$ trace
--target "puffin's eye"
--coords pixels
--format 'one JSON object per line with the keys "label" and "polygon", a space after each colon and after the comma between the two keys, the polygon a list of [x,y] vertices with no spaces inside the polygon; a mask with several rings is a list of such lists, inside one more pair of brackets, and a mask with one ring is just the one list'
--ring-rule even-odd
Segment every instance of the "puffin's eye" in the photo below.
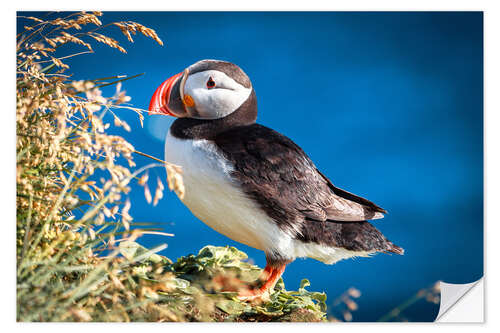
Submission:
{"label": "puffin's eye", "polygon": [[213,77],[209,77],[208,81],[207,81],[206,85],[208,89],[214,88],[216,85],[215,81],[211,78]]}

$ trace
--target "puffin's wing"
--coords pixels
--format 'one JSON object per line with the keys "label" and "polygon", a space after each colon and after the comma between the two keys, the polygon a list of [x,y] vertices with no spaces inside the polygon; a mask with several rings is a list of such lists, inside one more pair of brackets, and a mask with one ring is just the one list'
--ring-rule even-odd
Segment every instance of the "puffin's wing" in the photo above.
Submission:
{"label": "puffin's wing", "polygon": [[[328,186],[335,196],[335,200],[337,200],[341,202],[343,206],[355,204],[352,209],[356,210],[363,209],[356,214],[363,214],[365,220],[375,219],[379,219],[384,217],[384,213],[388,212],[374,203],[366,199],[334,186],[330,180],[322,173],[316,168],[317,173],[321,175],[323,179],[327,182]],[[330,214],[335,215],[335,213],[333,208],[327,208],[328,211],[333,210]],[[335,219],[330,217],[328,218],[333,220]]]}
{"label": "puffin's wing", "polygon": [[326,221],[361,221],[383,217],[384,210],[373,203],[365,199],[335,187],[315,166],[301,148],[288,138],[273,130],[261,125],[253,125],[240,127],[218,134],[214,140],[216,144],[225,156],[234,166],[232,176],[240,183],[244,192],[260,204],[265,211],[278,222],[289,224],[291,228],[299,221],[307,220]]}

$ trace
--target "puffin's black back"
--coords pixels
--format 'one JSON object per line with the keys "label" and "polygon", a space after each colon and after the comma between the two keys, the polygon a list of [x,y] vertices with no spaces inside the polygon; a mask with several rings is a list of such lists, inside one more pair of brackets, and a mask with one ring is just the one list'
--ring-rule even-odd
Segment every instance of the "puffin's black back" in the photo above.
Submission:
{"label": "puffin's black back", "polygon": [[344,222],[333,219],[330,215],[339,214],[335,200],[345,199],[364,206],[366,219],[377,213],[386,211],[365,199],[335,187],[326,177],[317,170],[314,164],[299,146],[290,139],[275,131],[259,124],[244,126],[239,126],[220,133],[214,138],[214,142],[226,158],[234,167],[232,174],[241,186],[243,191],[256,202],[280,227],[304,242],[313,242],[324,245],[344,248],[355,251],[385,251],[402,253],[402,249],[391,243],[374,227],[364,220]]}

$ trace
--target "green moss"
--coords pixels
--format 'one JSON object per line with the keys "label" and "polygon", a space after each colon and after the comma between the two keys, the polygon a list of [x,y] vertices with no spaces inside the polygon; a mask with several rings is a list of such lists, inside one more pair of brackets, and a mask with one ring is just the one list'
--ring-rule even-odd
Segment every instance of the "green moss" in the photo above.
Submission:
{"label": "green moss", "polygon": [[[233,278],[246,282],[256,281],[261,273],[262,269],[245,261],[247,254],[233,247],[226,247],[204,246],[197,255],[191,255],[179,258],[176,262],[172,262],[168,258],[156,255],[147,258],[137,267],[142,267],[142,271],[146,273],[151,262],[160,259],[165,270],[173,274],[172,280],[174,288],[168,292],[159,292],[163,297],[183,299],[184,303],[188,304],[193,313],[202,312],[196,307],[203,307],[203,302],[213,304],[213,313],[208,315],[208,320],[219,321],[326,321],[326,293],[313,292],[306,289],[310,284],[308,280],[302,280],[300,287],[297,291],[287,291],[281,278],[267,299],[255,302],[241,301],[236,296],[237,292],[216,292],[217,288],[213,281],[215,277],[222,276]],[[137,257],[142,255],[148,251],[134,242]],[[187,320],[201,320],[201,318],[187,316]],[[130,252],[123,251],[130,256]],[[148,278],[147,273],[143,277]],[[161,304],[161,300],[157,303]]]}

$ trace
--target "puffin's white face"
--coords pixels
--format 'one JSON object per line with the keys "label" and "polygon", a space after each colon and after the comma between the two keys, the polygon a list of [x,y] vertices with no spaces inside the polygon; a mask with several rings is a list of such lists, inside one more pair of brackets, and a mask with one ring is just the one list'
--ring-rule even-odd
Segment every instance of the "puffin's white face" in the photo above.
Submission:
{"label": "puffin's white face", "polygon": [[151,113],[164,114],[182,118],[189,118],[210,120],[223,118],[236,111],[249,99],[253,92],[252,86],[249,78],[239,67],[231,63],[217,60],[202,60],[188,67],[182,72],[171,77],[161,84],[155,92],[152,98],[149,109]]}
{"label": "puffin's white face", "polygon": [[246,88],[224,73],[216,70],[208,70],[188,75],[183,90],[181,86],[181,92],[186,107],[192,118],[205,119],[216,119],[224,117],[235,111],[247,100],[251,93],[252,88]]}

